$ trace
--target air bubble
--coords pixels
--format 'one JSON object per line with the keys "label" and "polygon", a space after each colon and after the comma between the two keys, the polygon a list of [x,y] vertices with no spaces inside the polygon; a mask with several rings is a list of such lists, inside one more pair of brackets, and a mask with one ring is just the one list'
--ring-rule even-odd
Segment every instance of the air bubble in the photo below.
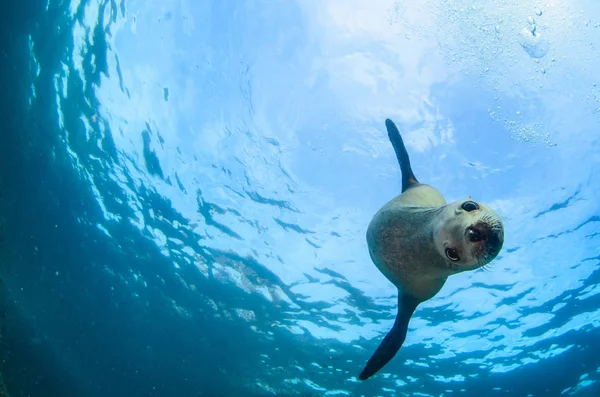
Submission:
{"label": "air bubble", "polygon": [[541,58],[547,54],[550,48],[549,42],[539,35],[535,33],[535,28],[532,32],[530,29],[525,28],[521,31],[520,38],[520,43],[523,48],[528,54],[531,58]]}
{"label": "air bubble", "polygon": [[537,16],[542,16],[542,14],[543,14],[541,9],[537,9],[536,8],[535,13]]}

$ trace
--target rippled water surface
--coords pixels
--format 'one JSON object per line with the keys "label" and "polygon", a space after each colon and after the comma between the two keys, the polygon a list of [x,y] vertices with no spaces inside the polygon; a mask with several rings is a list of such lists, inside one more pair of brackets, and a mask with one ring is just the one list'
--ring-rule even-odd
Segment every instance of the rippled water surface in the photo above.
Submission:
{"label": "rippled water surface", "polygon": [[[27,1],[8,4],[2,16],[2,128],[0,146],[0,269],[3,311],[0,368],[10,395],[53,396],[456,396],[595,396],[600,394],[600,270],[600,133],[600,80],[600,4],[594,1],[375,1],[353,0],[299,1],[119,0]],[[383,124],[386,117],[394,120],[402,131],[418,180],[436,186],[449,202],[471,196],[496,208],[505,223],[505,247],[489,268],[450,277],[440,294],[417,308],[404,346],[388,366],[364,383],[357,376],[393,323],[396,312],[396,290],[371,262],[365,240],[366,226],[379,207],[401,191],[400,172]]]}

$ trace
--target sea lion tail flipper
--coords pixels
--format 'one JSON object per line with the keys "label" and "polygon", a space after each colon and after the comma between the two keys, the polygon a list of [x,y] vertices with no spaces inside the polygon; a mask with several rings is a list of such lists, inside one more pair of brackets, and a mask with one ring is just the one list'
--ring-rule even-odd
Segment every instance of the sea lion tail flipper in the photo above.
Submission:
{"label": "sea lion tail flipper", "polygon": [[399,131],[394,122],[390,119],[386,119],[385,122],[388,133],[388,136],[392,144],[396,154],[396,156],[400,166],[402,174],[402,192],[415,185],[419,184],[411,168],[409,157]]}
{"label": "sea lion tail flipper", "polygon": [[416,308],[421,302],[405,294],[399,294],[398,301],[398,313],[394,325],[367,363],[365,367],[359,376],[359,380],[365,380],[375,374],[389,362],[393,358],[404,342],[407,334],[408,324],[413,313]]}

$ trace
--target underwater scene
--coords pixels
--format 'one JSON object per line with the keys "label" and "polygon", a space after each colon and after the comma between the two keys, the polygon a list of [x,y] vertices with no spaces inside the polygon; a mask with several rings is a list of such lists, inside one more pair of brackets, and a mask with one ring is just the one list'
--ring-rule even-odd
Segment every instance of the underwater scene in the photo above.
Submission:
{"label": "underwater scene", "polygon": [[39,0],[3,1],[0,28],[0,397],[135,397],[326,396],[389,397],[600,396],[600,3],[596,0]]}

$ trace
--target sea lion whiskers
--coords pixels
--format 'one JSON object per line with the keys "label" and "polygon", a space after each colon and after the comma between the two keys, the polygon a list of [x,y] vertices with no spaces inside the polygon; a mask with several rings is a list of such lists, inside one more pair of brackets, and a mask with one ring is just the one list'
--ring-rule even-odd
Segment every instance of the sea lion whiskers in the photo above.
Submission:
{"label": "sea lion whiskers", "polygon": [[485,213],[480,217],[480,221],[481,220],[488,224],[488,225],[492,231],[497,232],[503,232],[502,220],[500,218],[496,213],[496,216],[495,216],[489,213]]}

